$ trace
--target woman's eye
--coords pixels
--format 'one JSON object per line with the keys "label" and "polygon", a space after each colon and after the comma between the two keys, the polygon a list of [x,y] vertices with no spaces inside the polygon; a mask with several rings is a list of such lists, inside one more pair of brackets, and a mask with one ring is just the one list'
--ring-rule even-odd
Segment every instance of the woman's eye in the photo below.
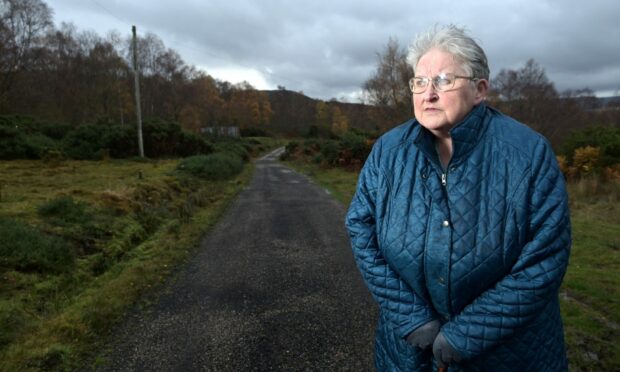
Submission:
{"label": "woman's eye", "polygon": [[437,79],[437,84],[440,86],[449,86],[450,84],[450,79],[445,77],[442,77]]}

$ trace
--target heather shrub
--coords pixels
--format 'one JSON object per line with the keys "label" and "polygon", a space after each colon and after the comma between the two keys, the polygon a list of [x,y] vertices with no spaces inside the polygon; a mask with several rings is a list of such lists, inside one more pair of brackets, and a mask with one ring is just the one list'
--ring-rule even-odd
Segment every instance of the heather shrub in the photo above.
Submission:
{"label": "heather shrub", "polygon": [[215,153],[208,155],[199,155],[186,158],[181,161],[177,167],[177,171],[189,173],[194,176],[209,180],[223,180],[231,178],[240,173],[243,168],[243,162],[241,158],[233,153],[230,152],[226,153]]}
{"label": "heather shrub", "polygon": [[0,218],[0,266],[20,270],[33,270],[43,272],[60,272],[64,271],[73,265],[75,257],[72,247],[66,242],[60,238],[46,234],[34,228],[15,220],[4,218]]}

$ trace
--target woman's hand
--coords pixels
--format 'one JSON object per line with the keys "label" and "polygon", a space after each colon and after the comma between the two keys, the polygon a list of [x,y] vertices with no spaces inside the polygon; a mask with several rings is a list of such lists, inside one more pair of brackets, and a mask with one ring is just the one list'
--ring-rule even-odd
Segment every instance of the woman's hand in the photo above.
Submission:
{"label": "woman's hand", "polygon": [[433,345],[433,354],[437,362],[439,368],[444,368],[450,364],[455,363],[459,363],[462,359],[460,355],[456,351],[447,341],[441,332],[440,332],[435,339]]}
{"label": "woman's hand", "polygon": [[439,333],[441,324],[438,320],[433,320],[429,322],[418,328],[407,336],[407,343],[413,346],[418,347],[422,349],[427,349],[431,347],[438,333]]}

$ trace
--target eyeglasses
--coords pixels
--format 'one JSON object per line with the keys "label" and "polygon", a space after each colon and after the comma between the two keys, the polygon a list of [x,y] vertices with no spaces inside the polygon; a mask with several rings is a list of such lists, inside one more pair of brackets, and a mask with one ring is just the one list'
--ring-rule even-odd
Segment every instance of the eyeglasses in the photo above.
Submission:
{"label": "eyeglasses", "polygon": [[454,86],[457,79],[466,79],[472,81],[476,81],[480,79],[472,77],[464,76],[460,76],[450,73],[442,73],[432,78],[426,77],[414,77],[409,80],[409,86],[412,93],[417,94],[425,92],[431,81],[432,84],[437,91],[443,92],[451,90]]}

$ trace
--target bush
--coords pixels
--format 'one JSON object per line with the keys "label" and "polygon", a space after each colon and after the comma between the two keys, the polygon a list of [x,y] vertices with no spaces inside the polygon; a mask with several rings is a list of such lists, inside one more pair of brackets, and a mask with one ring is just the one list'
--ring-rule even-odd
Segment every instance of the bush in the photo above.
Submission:
{"label": "bush", "polygon": [[37,131],[36,126],[32,121],[25,118],[0,116],[0,159],[10,160],[11,159],[38,159],[50,150],[56,150],[60,147],[57,142],[43,133]]}
{"label": "bush", "polygon": [[240,133],[241,137],[271,137],[271,134],[265,130],[261,128],[253,127],[249,127],[247,128],[240,128]]}
{"label": "bush", "polygon": [[341,141],[341,147],[343,151],[347,152],[349,159],[345,159],[349,162],[354,159],[362,162],[363,163],[366,159],[370,152],[371,148],[367,141],[366,137],[356,133],[352,132],[347,132],[343,137]]}
{"label": "bush", "polygon": [[171,219],[170,211],[163,205],[154,205],[144,204],[140,209],[135,212],[134,216],[136,220],[139,224],[144,230],[147,235],[154,233],[161,224],[161,223],[167,219]]}
{"label": "bush", "polygon": [[295,141],[290,141],[285,145],[285,149],[280,156],[280,160],[286,161],[287,160],[295,156],[295,153],[298,147],[299,147],[299,143]]}
{"label": "bush", "polygon": [[249,145],[247,147],[242,143],[238,141],[222,141],[215,144],[215,150],[216,152],[233,154],[245,161],[249,160],[250,156]]}
{"label": "bush", "polygon": [[340,140],[313,138],[305,139],[302,144],[292,141],[287,144],[285,151],[281,156],[281,159],[286,160],[290,158],[301,158],[319,164],[343,167],[350,170],[360,169],[368,156],[375,140],[371,137],[373,134],[356,130],[352,130],[345,133]]}
{"label": "bush", "polygon": [[182,130],[178,123],[170,122],[159,119],[151,119],[144,121],[142,126],[144,147],[145,155],[152,158],[161,157],[166,157],[175,156],[177,153],[178,145]]}
{"label": "bush", "polygon": [[28,116],[14,115],[0,115],[0,127],[11,127],[28,136],[35,134],[41,134],[55,140],[60,140],[71,130],[71,126],[67,124],[44,122]]}
{"label": "bush", "polygon": [[285,147],[285,151],[291,154],[294,153],[299,146],[299,143],[295,141],[291,141],[287,143]]}
{"label": "bush", "polygon": [[597,127],[592,127],[577,131],[572,132],[564,142],[560,149],[560,153],[567,157],[568,161],[572,164],[577,148],[596,147],[600,149],[598,165],[602,167],[607,167],[620,163],[620,128],[599,126]]}
{"label": "bush", "polygon": [[241,172],[243,168],[243,162],[241,158],[232,153],[216,153],[208,155],[200,155],[189,157],[181,161],[177,167],[177,171],[186,172],[198,177],[210,180],[223,180],[231,178]]}
{"label": "bush", "polygon": [[110,210],[98,210],[89,206],[85,203],[77,202],[69,196],[62,196],[47,201],[37,208],[38,215],[51,225],[57,227],[62,227],[62,229],[55,229],[64,239],[71,242],[75,253],[79,256],[92,254],[101,250],[102,243],[111,238],[114,230],[113,224],[114,218],[114,211]]}
{"label": "bush", "polygon": [[[143,138],[145,155],[152,158],[186,156],[211,153],[213,149],[212,145],[205,139],[192,133],[183,130],[178,123],[166,121],[159,119],[148,119],[143,124]],[[132,133],[136,133],[135,139],[138,137],[135,128]]]}
{"label": "bush", "polygon": [[86,215],[85,205],[82,203],[75,202],[71,196],[62,196],[50,200],[38,207],[37,212],[42,217],[52,218],[60,224],[84,222],[86,220],[90,220],[90,216]]}
{"label": "bush", "polygon": [[72,248],[64,241],[57,237],[47,235],[29,226],[14,220],[4,218],[0,218],[0,265],[9,268],[21,270],[34,270],[44,272],[60,272],[64,271],[73,265],[75,257]]}
{"label": "bush", "polygon": [[304,136],[306,138],[313,138],[330,139],[334,139],[338,137],[332,132],[330,127],[326,125],[311,125],[308,129]]}
{"label": "bush", "polygon": [[67,135],[72,129],[71,125],[64,123],[49,123],[40,123],[37,128],[40,133],[52,139],[59,141]]}
{"label": "bush", "polygon": [[23,134],[19,133],[17,129],[9,127],[0,126],[0,159],[7,160],[25,158],[29,158],[31,152]]}
{"label": "bush", "polygon": [[60,152],[60,146],[58,142],[43,134],[38,133],[26,137],[25,140],[30,153],[37,159],[40,159],[46,155],[49,151]]}
{"label": "bush", "polygon": [[113,125],[106,134],[103,145],[109,150],[109,155],[114,158],[128,158],[139,155],[137,131],[135,126],[122,125]]}
{"label": "bush", "polygon": [[[115,158],[126,158],[139,155],[138,145],[136,125],[125,126],[104,124],[88,124],[79,127],[69,133],[63,141],[65,145],[65,153],[72,158],[86,160],[96,160],[108,155]],[[213,149],[212,145],[202,137],[185,131],[176,123],[155,119],[144,121],[142,128],[144,152],[146,157],[153,158],[184,156],[212,153]]]}
{"label": "bush", "polygon": [[177,145],[177,155],[184,157],[201,154],[206,155],[212,153],[214,149],[213,145],[208,141],[202,137],[193,133],[187,132],[182,132],[180,138],[179,142]]}
{"label": "bush", "polygon": [[334,141],[330,140],[331,141],[325,141],[321,146],[321,154],[326,162],[331,165],[336,165],[337,163],[339,152],[339,148],[338,144]]}
{"label": "bush", "polygon": [[[125,158],[139,155],[136,125],[121,125],[103,122],[92,124],[84,124],[72,129],[68,125],[39,122],[29,117],[9,116],[0,116],[0,159],[39,159],[45,156],[50,151],[63,153],[69,158],[81,160],[99,160],[108,156],[116,158]],[[213,146],[201,136],[185,131],[177,123],[164,121],[159,119],[145,120],[142,127],[145,156],[152,158],[186,156],[201,154],[208,154],[213,152]]]}
{"label": "bush", "polygon": [[573,166],[577,168],[578,172],[582,175],[586,175],[595,172],[599,166],[600,160],[600,148],[589,146],[584,147],[576,149],[573,156]]}
{"label": "bush", "polygon": [[81,125],[68,133],[63,140],[63,145],[64,151],[70,158],[81,160],[97,160],[101,159],[103,155],[102,151],[106,146],[105,140],[108,136],[110,128],[99,125],[91,124],[84,124],[86,125]]}

